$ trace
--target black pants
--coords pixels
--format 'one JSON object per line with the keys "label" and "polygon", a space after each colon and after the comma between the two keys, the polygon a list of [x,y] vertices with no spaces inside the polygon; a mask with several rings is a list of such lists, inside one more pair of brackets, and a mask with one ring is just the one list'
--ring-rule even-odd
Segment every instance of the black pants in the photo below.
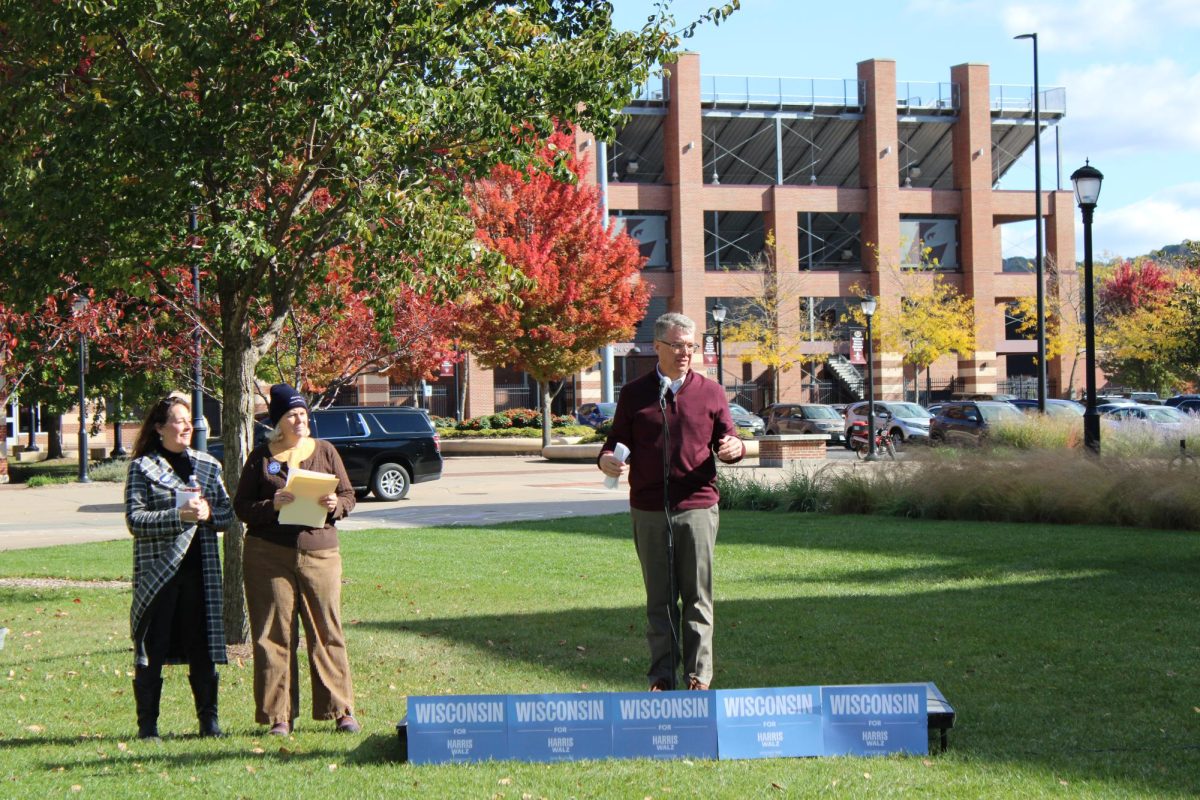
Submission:
{"label": "black pants", "polygon": [[163,586],[154,602],[144,642],[149,664],[141,671],[151,677],[159,676],[169,657],[185,657],[193,676],[211,675],[215,666],[208,649],[206,609],[202,574],[200,570],[182,569]]}

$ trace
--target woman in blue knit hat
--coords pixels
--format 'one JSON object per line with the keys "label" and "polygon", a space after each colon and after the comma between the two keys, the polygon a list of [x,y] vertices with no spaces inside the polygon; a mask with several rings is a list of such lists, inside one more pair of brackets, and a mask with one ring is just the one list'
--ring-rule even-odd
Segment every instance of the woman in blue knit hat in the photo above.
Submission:
{"label": "woman in blue knit hat", "polygon": [[[236,514],[246,525],[243,576],[254,651],[254,690],[257,722],[269,726],[268,735],[290,735],[299,714],[298,617],[304,628],[311,684],[313,720],[334,720],[336,731],[354,733],[361,729],[353,714],[353,689],[341,617],[341,588],[342,566],[335,523],[353,509],[356,497],[341,459],[332,444],[310,437],[307,401],[292,386],[278,383],[270,389],[269,418],[274,429],[267,442],[252,450],[242,471],[233,503]],[[286,488],[289,473],[297,468],[337,476],[336,490],[316,500],[298,498]],[[318,503],[325,511],[323,523],[315,526],[281,524],[279,509],[297,502]]]}

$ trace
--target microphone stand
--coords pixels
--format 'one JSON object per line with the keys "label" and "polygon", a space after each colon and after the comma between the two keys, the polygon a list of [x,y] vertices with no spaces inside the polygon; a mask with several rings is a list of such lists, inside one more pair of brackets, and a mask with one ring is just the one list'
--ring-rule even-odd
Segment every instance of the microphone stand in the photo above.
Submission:
{"label": "microphone stand", "polygon": [[670,436],[667,415],[667,400],[665,391],[660,394],[659,403],[662,421],[663,459],[663,493],[664,513],[667,529],[667,539],[668,589],[669,593],[668,614],[672,639],[672,671],[668,687],[672,690],[678,689],[678,674],[681,661],[680,643],[681,637],[682,613],[677,607],[677,593],[675,571],[675,560],[669,489],[671,457]]}

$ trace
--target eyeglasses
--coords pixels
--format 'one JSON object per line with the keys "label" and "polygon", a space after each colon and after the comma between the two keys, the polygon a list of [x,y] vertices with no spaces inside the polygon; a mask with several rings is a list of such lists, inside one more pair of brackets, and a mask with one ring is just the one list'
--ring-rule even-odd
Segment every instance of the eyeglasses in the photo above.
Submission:
{"label": "eyeglasses", "polygon": [[668,342],[664,340],[656,340],[660,343],[668,347],[674,352],[678,354],[686,353],[691,354],[697,350],[698,345],[694,343],[690,343]]}

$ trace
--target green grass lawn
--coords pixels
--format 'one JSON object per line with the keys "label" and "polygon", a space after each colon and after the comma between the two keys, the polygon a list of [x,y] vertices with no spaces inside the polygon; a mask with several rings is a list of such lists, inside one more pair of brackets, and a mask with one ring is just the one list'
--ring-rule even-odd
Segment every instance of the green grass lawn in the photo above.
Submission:
{"label": "green grass lawn", "polygon": [[[716,688],[934,680],[959,713],[948,753],[914,757],[698,762],[613,761],[549,765],[514,763],[415,767],[399,761],[395,729],[409,694],[638,690],[644,686],[645,655],[640,575],[624,515],[497,527],[356,532],[343,535],[346,582],[344,608],[363,735],[344,737],[302,715],[296,735],[280,743],[254,724],[249,663],[222,667],[222,725],[231,736],[217,741],[197,739],[184,667],[168,668],[159,745],[135,740],[126,588],[0,588],[0,624],[12,629],[0,657],[0,797],[259,797],[418,795],[432,797],[960,797],[1195,797],[1200,791],[1200,541],[1196,534],[1098,527],[909,521],[892,518],[725,512],[716,563]],[[130,573],[128,541],[3,553],[0,575],[116,581]]]}

